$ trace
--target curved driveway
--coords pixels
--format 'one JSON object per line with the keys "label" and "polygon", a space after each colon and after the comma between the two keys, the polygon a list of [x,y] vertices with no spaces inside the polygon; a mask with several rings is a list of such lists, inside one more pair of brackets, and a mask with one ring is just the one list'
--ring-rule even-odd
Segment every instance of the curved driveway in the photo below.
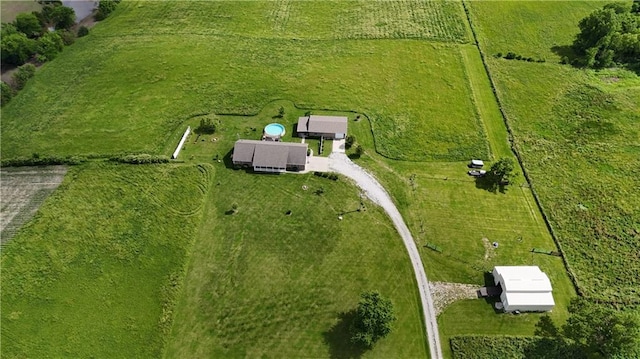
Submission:
{"label": "curved driveway", "polygon": [[340,151],[335,148],[330,156],[328,165],[330,169],[354,180],[357,184],[371,200],[382,207],[392,220],[394,225],[401,236],[409,254],[418,285],[426,328],[430,353],[432,359],[439,359],[443,358],[440,342],[435,310],[426,274],[415,243],[410,232],[397,208],[389,195],[384,188],[374,177],[359,166],[354,163],[344,154],[344,150]]}

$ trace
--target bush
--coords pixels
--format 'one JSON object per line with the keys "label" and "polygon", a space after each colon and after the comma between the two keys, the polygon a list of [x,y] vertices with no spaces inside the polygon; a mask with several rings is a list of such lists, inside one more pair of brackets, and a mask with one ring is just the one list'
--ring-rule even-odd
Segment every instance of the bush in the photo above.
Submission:
{"label": "bush", "polygon": [[75,13],[73,9],[69,7],[63,6],[56,6],[51,10],[50,17],[51,20],[54,24],[56,29],[70,29],[75,23]]}
{"label": "bush", "polygon": [[42,36],[38,41],[37,51],[38,57],[38,61],[46,62],[54,59],[64,48],[64,41],[60,35],[56,32],[50,32]]}
{"label": "bush", "polygon": [[24,157],[14,158],[5,160],[4,158],[0,163],[0,167],[10,167],[33,166],[58,165],[77,165],[82,163],[86,161],[86,158],[79,156],[69,156],[65,157],[51,156],[41,156],[36,153],[34,153],[32,157],[28,158]]}
{"label": "bush", "polygon": [[39,20],[34,13],[21,13],[16,16],[14,23],[17,30],[23,33],[30,38],[35,38],[39,36],[42,32],[42,27]]}
{"label": "bush", "polygon": [[138,154],[131,154],[125,155],[111,157],[110,160],[115,162],[131,164],[147,164],[168,163],[170,159],[166,156],[160,155]]}
{"label": "bush", "polygon": [[25,86],[29,79],[33,77],[36,71],[36,67],[32,64],[27,64],[20,66],[17,70],[13,75],[13,79],[16,90],[21,90]]}
{"label": "bush", "polygon": [[12,98],[14,96],[14,92],[12,88],[6,83],[4,81],[0,83],[1,95],[1,100],[0,105],[3,106],[9,102]]}
{"label": "bush", "polygon": [[83,37],[88,35],[89,34],[89,30],[88,28],[84,26],[80,26],[80,28],[78,30],[77,36],[79,37]]}
{"label": "bush", "polygon": [[507,59],[515,59],[517,55],[516,54],[512,52],[508,52],[505,56],[504,58]]}
{"label": "bush", "polygon": [[525,337],[507,336],[489,336],[476,335],[472,336],[456,336],[451,338],[450,341],[454,359],[482,359],[486,358],[503,359],[515,359],[536,358],[543,359],[566,358],[582,358],[586,359],[586,357],[579,349],[560,338]]}
{"label": "bush", "polygon": [[321,172],[315,171],[314,174],[316,176],[324,178],[327,178],[334,181],[338,181],[339,180],[339,176],[337,174],[333,173]]}
{"label": "bush", "polygon": [[215,133],[216,129],[216,126],[213,119],[217,118],[214,116],[209,115],[209,116],[205,118],[201,118],[199,126],[196,128],[194,132],[198,134],[211,134]]}
{"label": "bush", "polygon": [[56,32],[60,37],[62,40],[64,45],[67,46],[71,45],[75,42],[76,36],[74,32],[70,30],[57,30]]}
{"label": "bush", "polygon": [[[24,34],[19,32],[14,33],[10,33],[11,27],[3,27],[3,32],[1,40],[1,56],[2,62],[15,65],[21,65],[28,61],[34,54],[37,46],[36,40],[30,39]],[[6,36],[5,33],[9,33]]]}
{"label": "bush", "polygon": [[348,149],[352,147],[356,141],[356,140],[355,136],[351,135],[350,135],[346,137],[345,142],[345,148]]}
{"label": "bush", "polygon": [[98,10],[95,16],[94,17],[96,21],[100,21],[106,19],[115,9],[116,8],[119,1],[107,0],[101,0],[99,4]]}

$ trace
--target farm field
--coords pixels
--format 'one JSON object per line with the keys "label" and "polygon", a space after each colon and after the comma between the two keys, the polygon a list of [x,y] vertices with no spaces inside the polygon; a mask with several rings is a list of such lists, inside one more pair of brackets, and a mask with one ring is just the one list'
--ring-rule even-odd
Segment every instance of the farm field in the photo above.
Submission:
{"label": "farm field", "polygon": [[[640,199],[637,189],[638,167],[640,163],[640,79],[636,74],[623,70],[585,71],[558,64],[559,56],[550,56],[553,47],[571,45],[572,37],[578,31],[577,26],[568,29],[566,23],[554,20],[553,13],[577,20],[567,22],[572,24],[603,4],[599,2],[569,3],[546,2],[541,6],[527,5],[517,9],[510,2],[488,3],[471,2],[470,7],[482,47],[487,55],[502,51],[513,51],[540,54],[555,61],[539,64],[486,57],[514,135],[516,144],[578,282],[581,292],[596,300],[621,304],[639,303],[638,278],[640,274],[637,258],[640,229]],[[558,35],[530,39],[528,29],[519,25],[523,22],[534,24]],[[508,39],[503,36],[505,27],[511,28]]]}
{"label": "farm field", "polygon": [[0,3],[0,18],[1,22],[5,23],[9,23],[15,20],[15,18],[19,13],[37,11],[41,10],[42,6],[36,1],[4,0]]}
{"label": "farm field", "polygon": [[34,169],[25,169],[20,168],[6,169],[2,170],[0,185],[0,196],[2,200],[0,211],[0,237],[3,244],[12,238],[15,233],[36,213],[39,207],[50,194],[60,185],[67,171],[66,167],[60,166]]}
{"label": "farm field", "polygon": [[171,309],[183,275],[184,264],[202,213],[203,193],[209,186],[209,165],[159,166],[88,164],[78,168],[72,168],[60,188],[48,198],[35,217],[2,248],[2,305],[1,320],[2,356],[7,358],[28,357],[160,357],[171,322]]}
{"label": "farm field", "polygon": [[[2,159],[33,155],[85,155],[94,159],[73,169],[60,189],[2,251],[2,300],[20,298],[2,312],[3,343],[14,356],[40,357],[44,347],[55,347],[54,356],[192,357],[427,357],[420,303],[408,257],[395,229],[381,210],[365,200],[366,212],[357,212],[361,202],[359,191],[345,180],[336,181],[308,175],[257,175],[230,169],[230,151],[238,138],[259,139],[265,125],[274,121],[286,126],[285,141],[292,141],[296,119],[306,113],[349,116],[349,131],[366,150],[356,162],[375,174],[391,194],[415,238],[430,281],[484,285],[486,271],[497,265],[538,265],[551,277],[557,306],[550,315],[557,325],[567,318],[566,304],[576,295],[561,258],[531,253],[531,249],[557,250],[519,167],[515,181],[502,192],[486,190],[466,174],[469,158],[484,158],[487,166],[500,157],[512,157],[505,125],[477,48],[470,33],[461,1],[391,1],[154,2],[124,1],[111,16],[45,66],[1,112]],[[556,64],[576,22],[599,4],[554,2],[482,3],[467,3],[517,145],[584,293],[625,301],[634,296],[632,239],[637,237],[638,194],[632,193],[638,166],[638,77],[622,70],[609,73],[584,72]],[[438,319],[445,356],[452,356],[447,339],[460,334],[532,335],[540,314],[498,315],[485,300],[464,300],[447,307]],[[398,319],[390,336],[365,353],[349,345],[345,313],[354,308],[362,291],[376,288],[395,302]],[[191,135],[177,161],[169,165],[138,166],[106,164],[97,158],[122,153],[171,154],[187,126],[194,128],[207,117],[218,127],[214,135]],[[510,62],[490,57],[500,50],[547,58],[547,63]],[[615,124],[579,126],[570,115],[575,111],[600,119],[617,118]],[[588,261],[613,269],[623,280],[615,284],[587,268]],[[623,239],[614,246],[592,233],[600,230]],[[549,33],[526,38],[548,19]],[[604,255],[609,247],[624,254],[620,259]],[[39,336],[35,345],[12,338]],[[139,289],[144,300],[131,304],[131,296]],[[584,247],[600,241],[599,253]],[[615,162],[604,158],[603,153],[615,153]],[[91,337],[78,340],[85,330]],[[348,211],[341,222],[336,215]],[[565,18],[555,11],[571,12]]]}
{"label": "farm field", "polygon": [[[488,156],[483,129],[469,97],[459,50],[453,43],[387,39],[377,41],[322,39],[248,37],[238,33],[232,24],[215,29],[225,34],[198,34],[205,24],[194,20],[180,26],[181,31],[195,31],[191,36],[162,34],[161,25],[141,34],[127,34],[129,21],[140,21],[139,11],[155,11],[157,16],[169,16],[174,6],[181,12],[186,3],[147,3],[125,2],[111,18],[94,29],[90,37],[81,39],[62,53],[58,61],[46,64],[24,91],[3,109],[2,134],[2,158],[30,156],[33,151],[46,155],[55,153],[61,155],[83,154],[106,155],[122,152],[158,153],[168,142],[168,134],[190,116],[203,113],[254,114],[274,99],[286,99],[304,107],[360,111],[369,113],[374,124],[377,150],[387,157],[410,160],[462,160],[472,156]],[[265,4],[255,2],[237,3],[207,3],[197,5],[223,7],[222,11],[240,11],[233,7],[261,6]],[[300,2],[306,6],[322,6],[323,2]]]}

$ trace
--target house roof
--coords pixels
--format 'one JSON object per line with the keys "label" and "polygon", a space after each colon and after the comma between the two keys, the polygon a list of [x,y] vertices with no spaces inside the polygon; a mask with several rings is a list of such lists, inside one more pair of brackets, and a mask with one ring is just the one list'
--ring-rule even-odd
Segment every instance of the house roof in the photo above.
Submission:
{"label": "house roof", "polygon": [[504,292],[522,292],[526,293],[537,292],[552,292],[552,287],[550,281],[547,275],[536,266],[496,266],[494,269],[494,279],[496,284],[500,283]]}
{"label": "house roof", "polygon": [[308,145],[307,144],[269,141],[247,140],[237,140],[234,146],[233,162],[251,162],[254,167],[266,167],[283,168],[289,165],[305,165]]}
{"label": "house roof", "polygon": [[325,116],[311,115],[307,117],[300,117],[298,123],[297,132],[326,133],[347,133],[347,124],[348,120],[347,117],[337,116]]}

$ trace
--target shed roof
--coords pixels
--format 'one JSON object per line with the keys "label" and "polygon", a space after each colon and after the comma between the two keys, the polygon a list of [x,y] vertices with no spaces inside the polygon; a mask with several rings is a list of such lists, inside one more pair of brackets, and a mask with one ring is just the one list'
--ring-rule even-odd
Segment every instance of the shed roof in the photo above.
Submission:
{"label": "shed roof", "polygon": [[298,122],[297,131],[300,132],[323,133],[342,133],[347,134],[347,124],[348,120],[347,117],[341,116],[327,116],[311,115],[307,117],[300,117]]}
{"label": "shed roof", "polygon": [[504,292],[552,292],[552,287],[550,281],[547,275],[541,271],[539,267],[535,266],[496,266],[494,269],[494,278],[496,284],[500,283]]}
{"label": "shed roof", "polygon": [[520,307],[543,306],[554,306],[555,304],[553,297],[551,292],[526,293],[522,292],[505,292],[504,303],[505,307]]}

